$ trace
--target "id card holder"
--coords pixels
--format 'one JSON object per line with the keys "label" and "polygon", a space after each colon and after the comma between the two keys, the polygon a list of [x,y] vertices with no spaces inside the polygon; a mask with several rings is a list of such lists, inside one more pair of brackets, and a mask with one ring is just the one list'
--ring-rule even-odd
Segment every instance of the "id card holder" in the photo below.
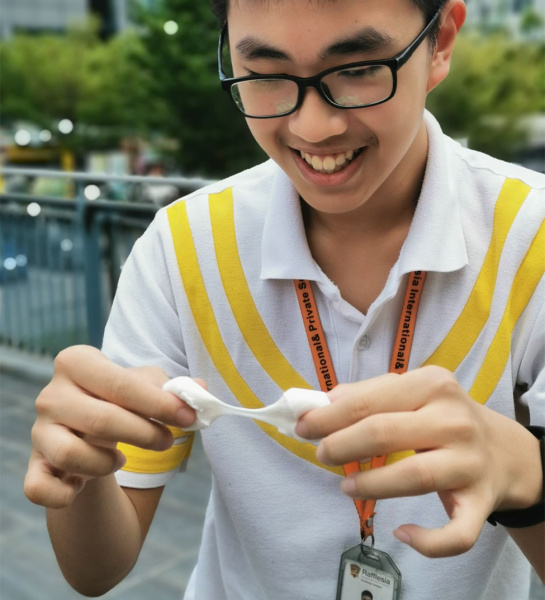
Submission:
{"label": "id card holder", "polygon": [[365,545],[362,543],[344,552],[341,557],[336,600],[399,600],[401,592],[401,573],[389,555],[381,551]]}

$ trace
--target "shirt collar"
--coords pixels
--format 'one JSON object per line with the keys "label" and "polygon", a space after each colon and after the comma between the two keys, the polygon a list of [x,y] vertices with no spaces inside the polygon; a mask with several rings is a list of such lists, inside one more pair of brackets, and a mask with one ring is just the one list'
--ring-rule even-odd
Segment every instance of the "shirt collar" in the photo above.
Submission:
{"label": "shirt collar", "polygon": [[262,258],[261,279],[295,279],[320,280],[322,272],[312,256],[308,246],[298,192],[288,177],[281,169],[277,167],[271,191],[271,201],[269,205],[265,221],[262,242]]}
{"label": "shirt collar", "polygon": [[[467,253],[455,183],[451,167],[451,156],[439,124],[427,110],[425,116],[429,142],[428,158],[421,193],[409,232],[399,257],[390,274],[389,281],[393,281],[405,274],[417,270],[448,272],[458,270],[468,263]],[[265,221],[262,244],[261,279],[305,279],[324,282],[326,277],[311,255],[306,236],[298,193],[285,173],[278,167],[271,190],[271,199]]]}

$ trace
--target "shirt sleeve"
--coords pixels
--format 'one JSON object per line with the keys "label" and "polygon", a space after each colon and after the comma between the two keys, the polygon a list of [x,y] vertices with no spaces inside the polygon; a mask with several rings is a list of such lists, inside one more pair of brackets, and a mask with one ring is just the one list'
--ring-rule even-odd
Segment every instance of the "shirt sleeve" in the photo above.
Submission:
{"label": "shirt sleeve", "polygon": [[[164,212],[160,211],[152,224],[137,242],[123,267],[111,312],[106,326],[102,350],[111,360],[124,367],[157,366],[165,370],[170,378],[189,374],[180,324],[170,278],[169,259],[170,232],[166,223]],[[125,466],[115,474],[120,485],[141,488],[164,486],[174,474],[185,469],[191,450],[194,434],[170,427],[175,439],[174,446],[163,452],[147,450],[119,443],[119,448],[127,458]]]}

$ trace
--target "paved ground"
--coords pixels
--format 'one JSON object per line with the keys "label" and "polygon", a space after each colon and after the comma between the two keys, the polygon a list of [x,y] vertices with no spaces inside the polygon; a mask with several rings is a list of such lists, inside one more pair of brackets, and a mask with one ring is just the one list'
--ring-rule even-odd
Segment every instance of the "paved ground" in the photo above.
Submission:
{"label": "paved ground", "polygon": [[[30,447],[30,431],[34,418],[34,400],[52,372],[51,361],[0,348],[0,600],[75,600],[83,598],[71,589],[62,577],[53,554],[46,529],[43,509],[32,504],[24,497],[22,489]],[[206,503],[210,487],[210,472],[199,441],[195,444],[187,472],[182,476],[177,477],[167,486],[139,561],[132,573],[115,589],[102,598],[109,600],[180,600],[197,557]],[[545,600],[545,588],[535,581],[531,600]]]}
{"label": "paved ground", "polygon": [[[51,369],[50,360],[37,361],[34,369],[36,377],[30,378],[23,368],[0,373],[0,599],[5,600],[74,600],[83,598],[70,588],[61,575],[52,551],[45,525],[44,510],[30,503],[23,495],[23,480],[30,449],[30,431],[34,418],[34,401]],[[199,442],[195,444],[187,472],[173,480],[164,493],[155,519],[136,567],[123,583],[102,598],[109,600],[179,600],[196,561],[205,509],[210,487],[210,471]],[[21,366],[29,358],[22,356]]]}

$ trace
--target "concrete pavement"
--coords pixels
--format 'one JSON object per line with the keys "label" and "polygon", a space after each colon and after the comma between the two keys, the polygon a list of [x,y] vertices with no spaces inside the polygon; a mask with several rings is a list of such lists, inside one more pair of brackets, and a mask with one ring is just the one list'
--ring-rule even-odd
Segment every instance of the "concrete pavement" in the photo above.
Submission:
{"label": "concrete pavement", "polygon": [[[5,600],[74,600],[83,598],[65,582],[57,565],[45,525],[44,509],[29,502],[23,494],[23,480],[30,452],[30,430],[35,418],[34,401],[40,390],[51,377],[52,361],[1,347],[0,352],[0,599]],[[132,573],[116,588],[102,597],[109,600],[180,600],[197,557],[205,511],[210,488],[210,469],[203,452],[199,437],[195,444],[187,472],[175,478],[167,487],[138,562]]]}

